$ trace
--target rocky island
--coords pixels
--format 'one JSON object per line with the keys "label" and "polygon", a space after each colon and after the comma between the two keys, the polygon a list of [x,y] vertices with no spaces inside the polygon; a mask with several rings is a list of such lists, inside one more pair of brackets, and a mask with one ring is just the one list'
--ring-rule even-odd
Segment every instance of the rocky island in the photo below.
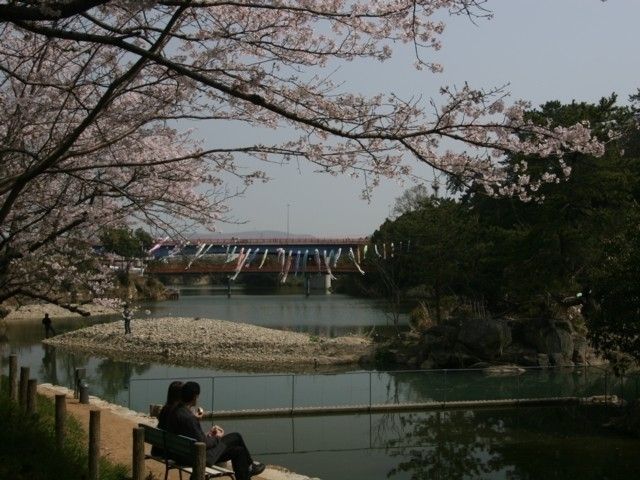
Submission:
{"label": "rocky island", "polygon": [[329,367],[357,363],[362,356],[370,355],[373,345],[368,338],[352,336],[326,338],[300,333],[273,329],[247,324],[205,318],[153,318],[136,320],[132,324],[132,334],[126,336],[121,322],[115,322],[95,325],[44,340],[46,344],[82,352],[89,352],[121,360],[125,359],[137,361],[159,361],[186,366],[239,367],[259,371],[287,370],[292,371],[309,370],[320,367]]}

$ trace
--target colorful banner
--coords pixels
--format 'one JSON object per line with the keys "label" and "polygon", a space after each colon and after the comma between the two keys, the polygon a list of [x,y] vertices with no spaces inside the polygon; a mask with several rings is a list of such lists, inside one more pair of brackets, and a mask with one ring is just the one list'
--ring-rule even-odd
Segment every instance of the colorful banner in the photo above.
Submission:
{"label": "colorful banner", "polygon": [[331,271],[331,258],[333,253],[333,249],[327,257],[326,250],[324,250],[323,253],[324,261],[327,272],[329,276],[332,280],[336,279],[333,275]]}
{"label": "colorful banner", "polygon": [[263,266],[267,258],[268,252],[268,248],[266,248],[264,253],[260,264],[258,268],[258,269],[262,269]]}
{"label": "colorful banner", "polygon": [[[242,247],[239,254],[237,258],[236,266],[236,270],[238,270],[240,264],[246,260],[246,257],[244,253],[245,250],[244,247]],[[251,250],[250,248],[249,251]]]}
{"label": "colorful banner", "polygon": [[338,261],[341,255],[341,248],[338,248],[336,255],[334,258],[333,263],[333,268],[336,268]]}
{"label": "colorful banner", "polygon": [[252,262],[253,263],[259,252],[260,248],[259,247],[255,249],[255,250],[247,260],[245,264],[248,268]]}
{"label": "colorful banner", "polygon": [[348,255],[358,270],[363,276],[365,273],[361,268],[357,261],[356,260],[353,248],[352,249],[350,246]]}
{"label": "colorful banner", "polygon": [[231,278],[230,280],[235,281],[243,267],[245,263],[251,252],[251,248],[250,247],[247,251],[245,255],[244,250],[244,248],[242,248],[239,255],[238,260],[236,267],[235,273]]}
{"label": "colorful banner", "polygon": [[299,271],[301,256],[301,252],[299,249],[297,252],[296,259],[294,276],[297,276]]}
{"label": "colorful banner", "polygon": [[162,246],[165,242],[169,240],[170,237],[168,236],[164,238],[164,239],[157,243],[147,251],[147,254],[150,254]]}
{"label": "colorful banner", "polygon": [[284,273],[286,254],[285,250],[282,248],[278,248],[277,251],[277,259],[280,266],[280,274],[283,275]]}
{"label": "colorful banner", "polygon": [[228,263],[232,261],[235,257],[235,253],[237,248],[237,246],[233,246],[233,247],[230,253],[227,248],[227,256],[224,263]]}
{"label": "colorful banner", "polygon": [[207,244],[203,244],[199,246],[194,256],[189,262],[185,269],[186,270],[188,270],[191,266],[193,262],[197,259],[204,250],[206,248]]}
{"label": "colorful banner", "polygon": [[281,283],[285,283],[287,279],[288,275],[292,262],[292,250],[290,250],[287,258],[286,261],[285,267],[284,274],[281,280]]}

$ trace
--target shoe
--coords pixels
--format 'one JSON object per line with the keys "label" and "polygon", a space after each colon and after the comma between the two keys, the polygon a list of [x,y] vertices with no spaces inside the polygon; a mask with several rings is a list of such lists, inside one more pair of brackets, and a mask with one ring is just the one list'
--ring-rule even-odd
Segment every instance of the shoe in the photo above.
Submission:
{"label": "shoe", "polygon": [[249,475],[251,476],[255,476],[261,474],[265,469],[265,465],[262,463],[258,462],[254,462],[250,465],[249,470]]}

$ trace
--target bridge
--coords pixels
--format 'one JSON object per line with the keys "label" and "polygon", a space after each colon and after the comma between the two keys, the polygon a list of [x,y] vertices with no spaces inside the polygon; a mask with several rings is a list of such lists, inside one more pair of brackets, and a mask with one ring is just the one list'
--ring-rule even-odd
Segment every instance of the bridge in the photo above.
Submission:
{"label": "bridge", "polygon": [[310,237],[256,238],[245,238],[230,237],[211,239],[204,238],[198,239],[191,239],[186,243],[181,244],[171,241],[163,242],[161,246],[152,253],[155,258],[162,258],[170,255],[175,249],[179,249],[182,256],[194,255],[203,244],[207,246],[206,254],[213,255],[227,252],[227,248],[236,246],[237,250],[250,248],[254,251],[257,247],[263,252],[267,249],[275,253],[276,249],[282,248],[286,251],[294,250],[294,254],[299,249],[309,249],[312,253],[315,248],[321,251],[342,248],[343,252],[350,247],[354,249],[361,248],[368,244],[369,239],[365,237],[353,238],[349,237],[335,238],[331,237],[321,238]]}
{"label": "bridge", "polygon": [[212,239],[191,239],[187,245],[174,242],[166,242],[156,248],[152,253],[156,261],[148,264],[147,273],[160,275],[211,274],[225,274],[234,280],[236,274],[249,273],[277,273],[284,277],[304,274],[307,286],[311,283],[308,278],[310,274],[319,274],[324,277],[321,282],[313,281],[318,287],[325,288],[330,287],[330,275],[335,273],[342,274],[362,273],[359,263],[363,260],[368,242],[367,237],[353,238],[348,237],[336,238],[294,237],[289,238],[239,238],[231,237]]}

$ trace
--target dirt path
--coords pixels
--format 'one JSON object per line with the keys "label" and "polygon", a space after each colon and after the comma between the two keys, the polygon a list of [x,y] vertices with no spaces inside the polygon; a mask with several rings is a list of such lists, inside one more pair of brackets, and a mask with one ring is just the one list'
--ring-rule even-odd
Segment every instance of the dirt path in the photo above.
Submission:
{"label": "dirt path", "polygon": [[[132,462],[132,429],[140,423],[155,425],[155,420],[122,407],[106,402],[94,397],[90,397],[90,404],[80,404],[73,396],[73,392],[67,388],[46,384],[38,385],[38,393],[52,398],[57,394],[65,394],[67,398],[67,413],[77,419],[88,433],[89,426],[89,411],[93,409],[101,410],[100,419],[101,432],[100,445],[101,455],[113,462],[127,465],[130,471]],[[252,478],[263,480],[301,480],[309,478],[283,471],[277,467],[270,466],[261,476]],[[159,462],[146,461],[146,475],[151,472],[156,480],[164,478],[164,467]],[[179,475],[177,471],[172,471],[169,476],[169,480],[179,480]],[[147,453],[150,448],[147,444]]]}

